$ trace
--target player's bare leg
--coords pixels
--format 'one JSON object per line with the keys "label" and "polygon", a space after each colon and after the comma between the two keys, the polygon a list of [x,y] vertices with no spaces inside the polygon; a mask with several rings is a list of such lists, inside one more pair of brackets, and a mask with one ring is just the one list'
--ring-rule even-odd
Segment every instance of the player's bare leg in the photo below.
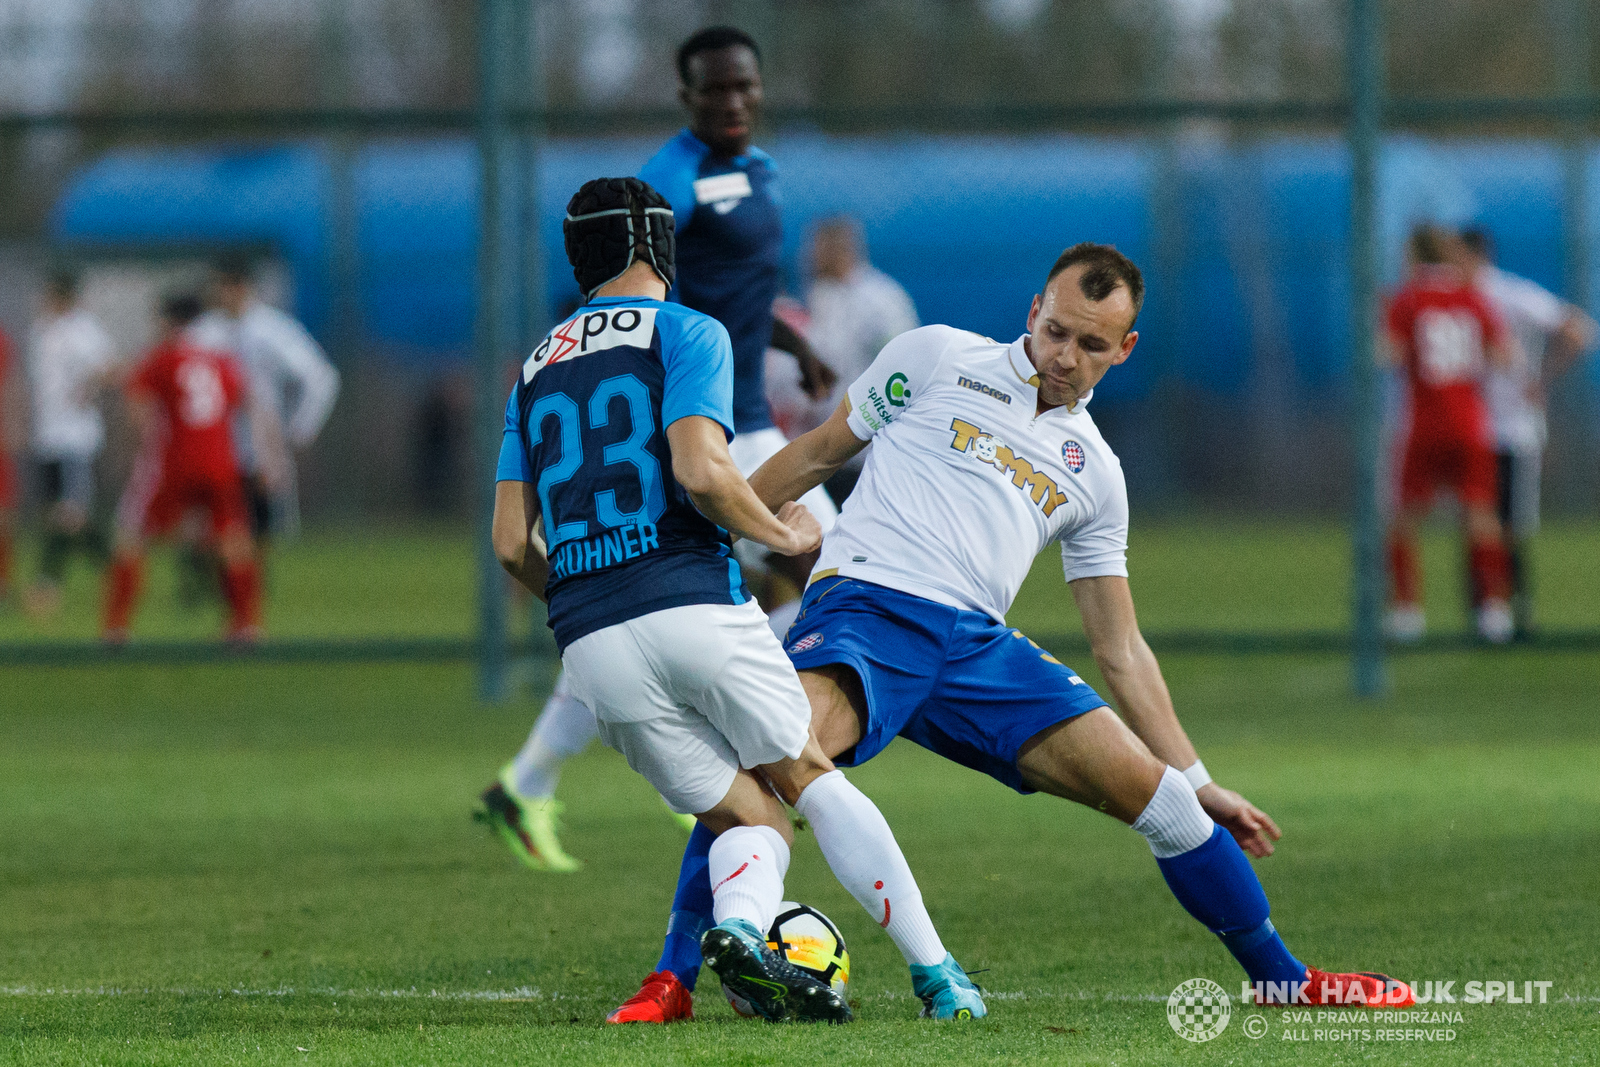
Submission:
{"label": "player's bare leg", "polygon": [[1412,506],[1402,506],[1391,523],[1388,542],[1388,552],[1391,595],[1386,627],[1390,639],[1408,643],[1420,640],[1426,631],[1426,620],[1422,604],[1422,577],[1420,563],[1419,530],[1426,513]]}
{"label": "player's bare leg", "polygon": [[218,539],[218,553],[221,563],[222,589],[230,610],[227,639],[236,642],[254,642],[261,637],[261,576],[254,543],[246,526],[239,524],[226,529]]}
{"label": "player's bare leg", "polygon": [[1193,787],[1182,773],[1162,763],[1107,706],[1044,729],[1020,749],[1016,765],[1029,787],[1089,806],[1125,822],[1146,838],[1171,890],[1185,909],[1221,939],[1255,984],[1258,1003],[1381,1003],[1398,1007],[1415,1002],[1407,985],[1379,973],[1336,974],[1311,969],[1291,955],[1271,922],[1267,897],[1235,835],[1213,821],[1202,807]]}
{"label": "player's bare leg", "polygon": [[144,552],[143,539],[138,533],[124,530],[118,532],[111,563],[106,571],[101,639],[108,644],[121,645],[128,641],[131,619],[142,587]]}

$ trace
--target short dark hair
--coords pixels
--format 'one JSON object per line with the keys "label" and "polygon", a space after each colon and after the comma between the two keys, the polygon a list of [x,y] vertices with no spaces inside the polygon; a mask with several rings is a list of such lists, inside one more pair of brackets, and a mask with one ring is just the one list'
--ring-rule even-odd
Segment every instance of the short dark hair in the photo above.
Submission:
{"label": "short dark hair", "polygon": [[160,306],[161,317],[175,326],[181,327],[186,326],[200,316],[203,309],[203,304],[199,297],[190,292],[168,294],[162,300]]}
{"label": "short dark hair", "polygon": [[1410,234],[1409,247],[1411,255],[1417,263],[1430,265],[1441,265],[1447,261],[1447,250],[1449,235],[1442,227],[1431,223],[1424,223],[1415,227]]}
{"label": "short dark hair", "polygon": [[50,276],[47,282],[47,291],[53,298],[63,301],[71,301],[77,297],[79,290],[79,279],[76,273],[63,269],[54,271]]}
{"label": "short dark hair", "polygon": [[1087,266],[1079,282],[1083,295],[1098,303],[1110,296],[1119,285],[1127,287],[1134,312],[1129,328],[1136,322],[1144,301],[1145,289],[1141,270],[1114,246],[1089,242],[1081,242],[1066,249],[1057,259],[1047,275],[1046,287],[1061,273],[1068,268],[1081,264]]}
{"label": "short dark hair", "polygon": [[1473,225],[1461,230],[1460,237],[1462,242],[1470,252],[1479,257],[1492,260],[1495,255],[1495,244],[1492,235],[1482,225]]}
{"label": "short dark hair", "polygon": [[734,46],[748,47],[754,55],[759,69],[761,61],[761,52],[758,45],[750,35],[735,27],[720,25],[705,28],[695,33],[681,44],[677,53],[677,67],[681,82],[685,85],[690,85],[689,62],[693,56]]}

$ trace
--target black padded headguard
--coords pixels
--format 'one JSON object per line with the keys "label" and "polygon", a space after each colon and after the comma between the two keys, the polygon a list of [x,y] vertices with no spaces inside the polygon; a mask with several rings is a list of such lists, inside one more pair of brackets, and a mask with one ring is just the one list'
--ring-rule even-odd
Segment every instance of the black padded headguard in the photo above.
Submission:
{"label": "black padded headguard", "polygon": [[594,179],[584,184],[569,202],[563,228],[566,252],[576,280],[587,301],[601,287],[621,276],[637,259],[648,262],[670,289],[675,277],[675,226],[672,208],[665,198],[647,183],[634,177]]}

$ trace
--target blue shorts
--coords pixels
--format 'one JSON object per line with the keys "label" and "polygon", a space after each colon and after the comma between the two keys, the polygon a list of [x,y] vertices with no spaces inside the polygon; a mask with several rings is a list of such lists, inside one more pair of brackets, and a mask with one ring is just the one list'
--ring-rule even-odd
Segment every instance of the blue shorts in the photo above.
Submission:
{"label": "blue shorts", "polygon": [[863,739],[833,762],[854,767],[877,755],[897,734],[951,760],[984,773],[1018,791],[1030,793],[1016,765],[1019,749],[1041,731],[1107,703],[1070,669],[1023,635],[982,613],[957,609],[861,580],[834,576],[813,582],[806,591],[800,611],[785,640],[786,651],[797,670],[846,663],[862,678],[869,714]]}

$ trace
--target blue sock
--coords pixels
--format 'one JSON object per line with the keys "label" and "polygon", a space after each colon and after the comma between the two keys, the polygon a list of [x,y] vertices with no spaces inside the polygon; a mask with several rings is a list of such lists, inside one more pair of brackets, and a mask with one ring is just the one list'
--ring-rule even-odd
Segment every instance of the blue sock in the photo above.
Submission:
{"label": "blue sock", "polygon": [[697,822],[685,849],[667,933],[656,971],[671,971],[689,991],[694,991],[702,964],[700,938],[713,924],[713,901],[708,870],[709,851],[717,836],[704,825]]}
{"label": "blue sock", "polygon": [[1291,955],[1270,921],[1268,900],[1249,861],[1229,832],[1217,825],[1207,842],[1179,856],[1156,860],[1171,890],[1186,910],[1219,937],[1254,982],[1304,982],[1307,967]]}

